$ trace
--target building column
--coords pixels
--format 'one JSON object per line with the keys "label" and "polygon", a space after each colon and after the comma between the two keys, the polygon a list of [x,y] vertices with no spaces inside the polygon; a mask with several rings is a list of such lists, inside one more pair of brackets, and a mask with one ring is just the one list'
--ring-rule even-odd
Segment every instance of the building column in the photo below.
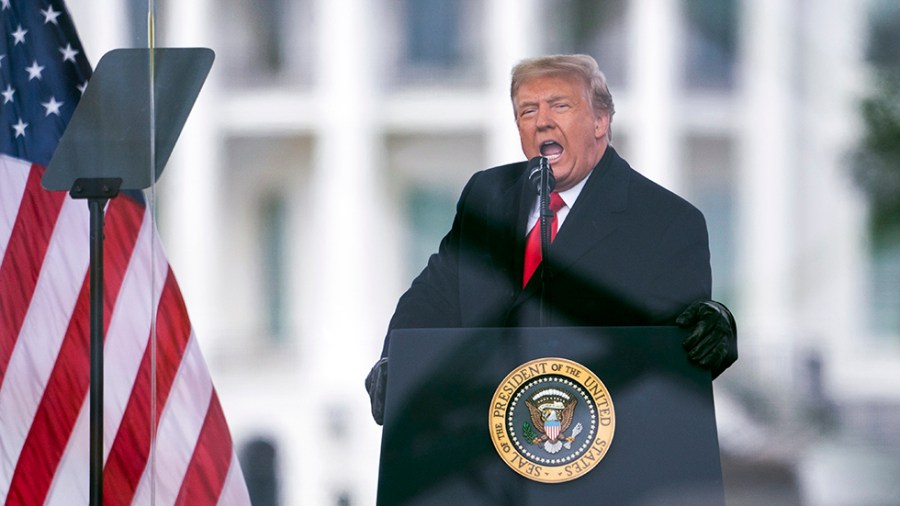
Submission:
{"label": "building column", "polygon": [[739,89],[738,149],[737,256],[736,262],[741,313],[741,346],[759,379],[769,385],[780,384],[791,379],[792,350],[796,332],[792,258],[794,254],[796,209],[792,204],[793,187],[798,165],[796,125],[795,88],[797,68],[790,47],[794,46],[793,3],[779,0],[757,0],[742,3],[743,34]]}
{"label": "building column", "polygon": [[681,14],[678,2],[653,0],[632,0],[628,14],[631,64],[628,80],[631,93],[628,102],[629,109],[623,112],[628,118],[630,151],[628,155],[629,160],[638,171],[675,192],[680,191],[680,135],[675,111],[680,87],[679,78]]}
{"label": "building column", "polygon": [[[316,135],[309,194],[311,199],[305,216],[297,218],[308,226],[309,266],[303,267],[309,276],[298,289],[308,305],[300,310],[308,322],[301,346],[300,382],[308,387],[296,395],[305,397],[315,415],[299,421],[305,434],[320,434],[321,450],[332,455],[353,455],[352,459],[305,459],[300,464],[306,486],[298,484],[295,496],[301,504],[334,504],[338,492],[349,491],[353,504],[375,495],[378,446],[370,443],[380,435],[370,416],[363,378],[378,356],[360,351],[370,348],[374,330],[372,308],[381,261],[379,257],[384,239],[377,234],[382,209],[375,194],[381,158],[375,114],[379,88],[371,46],[377,35],[371,22],[377,5],[365,0],[318,0],[314,6],[317,21],[314,99]],[[372,448],[372,454],[362,454],[361,448]]]}
{"label": "building column", "polygon": [[494,166],[524,159],[519,139],[509,93],[512,67],[523,58],[539,54],[543,48],[539,45],[540,37],[529,36],[540,31],[539,21],[541,5],[532,0],[491,0],[486,7],[487,15],[485,25],[491,28],[485,32],[486,40],[485,63],[488,83],[486,100],[488,113],[486,118],[487,128],[486,166]]}
{"label": "building column", "polygon": [[[228,280],[221,277],[220,261],[222,248],[218,210],[225,204],[220,200],[222,175],[220,169],[217,123],[215,113],[220,97],[215,61],[209,75],[203,86],[179,138],[174,151],[157,185],[158,194],[165,196],[159,203],[159,229],[162,236],[170,240],[163,241],[191,317],[192,324],[205,349],[214,350],[227,332],[215,301],[222,300],[216,295],[228,287]],[[160,47],[207,47],[214,38],[211,24],[207,22],[212,17],[213,9],[210,0],[194,0],[190,2],[178,2],[167,5],[164,18],[156,18],[156,45]],[[215,360],[209,360],[212,368]]]}

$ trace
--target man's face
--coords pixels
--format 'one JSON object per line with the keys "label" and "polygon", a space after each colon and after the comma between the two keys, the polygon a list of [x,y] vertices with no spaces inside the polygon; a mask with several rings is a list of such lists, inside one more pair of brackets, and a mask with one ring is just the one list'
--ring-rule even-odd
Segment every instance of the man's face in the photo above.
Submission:
{"label": "man's face", "polygon": [[608,143],[606,135],[609,127],[609,114],[602,114],[597,118],[592,109],[587,86],[577,77],[551,75],[533,78],[521,84],[515,98],[516,120],[523,152],[528,159],[543,155],[548,158],[556,180],[556,191],[563,191],[572,187],[583,179],[600,160]]}

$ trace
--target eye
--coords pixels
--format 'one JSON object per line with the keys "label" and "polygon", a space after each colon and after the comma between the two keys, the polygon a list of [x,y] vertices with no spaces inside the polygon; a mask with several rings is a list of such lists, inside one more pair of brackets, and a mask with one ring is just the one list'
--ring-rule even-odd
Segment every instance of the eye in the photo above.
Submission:
{"label": "eye", "polygon": [[537,108],[529,107],[520,110],[519,116],[524,118],[525,117],[530,116],[534,114]]}

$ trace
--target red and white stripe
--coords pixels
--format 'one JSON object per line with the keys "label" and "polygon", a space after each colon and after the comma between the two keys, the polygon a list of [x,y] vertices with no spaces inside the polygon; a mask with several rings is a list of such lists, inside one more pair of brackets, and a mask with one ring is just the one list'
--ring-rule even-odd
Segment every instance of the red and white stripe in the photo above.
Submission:
{"label": "red and white stripe", "polygon": [[[181,294],[158,241],[149,210],[125,195],[111,199],[106,211],[104,254],[105,379],[104,386],[104,504],[249,505],[249,498],[219,401],[192,329]],[[39,187],[44,168],[0,155],[0,399],[0,504],[88,504],[89,483],[89,319],[89,217],[86,203]],[[151,351],[155,350],[155,409],[151,404]],[[151,333],[152,311],[157,313],[155,342]]]}

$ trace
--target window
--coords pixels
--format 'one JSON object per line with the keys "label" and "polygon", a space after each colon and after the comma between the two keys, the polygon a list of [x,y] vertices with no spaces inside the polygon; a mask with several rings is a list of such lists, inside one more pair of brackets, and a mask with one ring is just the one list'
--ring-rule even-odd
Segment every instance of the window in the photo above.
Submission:
{"label": "window", "polygon": [[738,16],[739,2],[735,0],[691,0],[684,2],[686,24],[685,29],[685,48],[684,83],[688,90],[726,90],[734,88],[738,38]]}
{"label": "window", "polygon": [[218,8],[227,15],[218,16],[216,25],[219,29],[216,50],[223,69],[221,75],[228,77],[222,81],[228,86],[268,85],[280,81],[309,83],[314,54],[313,47],[314,33],[310,1],[272,0],[257,0],[250,2],[239,0],[223,0]]}
{"label": "window", "polygon": [[455,213],[455,205],[465,183],[474,172],[483,169],[484,138],[478,133],[470,134],[452,134],[448,133],[439,135],[425,134],[389,136],[386,144],[387,164],[392,179],[391,186],[400,190],[395,200],[398,204],[398,218],[406,230],[406,268],[410,278],[415,276],[424,268],[430,255],[436,252],[440,241],[450,229]]}
{"label": "window", "polygon": [[867,51],[867,58],[871,63],[880,68],[897,68],[900,64],[900,6],[893,0],[874,0],[872,4],[869,20],[870,30]]}
{"label": "window", "polygon": [[900,243],[900,236],[896,236],[873,247],[871,258],[870,278],[871,324],[873,332],[878,336],[900,336],[900,287]]}
{"label": "window", "polygon": [[578,53],[589,54],[595,58],[610,84],[621,85],[626,83],[628,50],[627,37],[627,0],[553,0],[546,3],[545,18],[551,21],[542,25],[548,49],[550,53]]}
{"label": "window", "polygon": [[450,230],[455,212],[456,196],[452,194],[448,188],[418,185],[411,188],[407,195],[406,208],[411,235],[408,254],[408,264],[412,276],[417,275],[426,264],[431,254],[436,252],[442,238]]}
{"label": "window", "polygon": [[223,203],[221,211],[222,265],[225,273],[220,281],[221,318],[237,346],[258,348],[262,352],[283,352],[298,344],[301,337],[296,324],[307,310],[300,284],[308,275],[308,262],[303,261],[311,239],[303,222],[309,202],[309,161],[313,156],[314,142],[311,137],[279,136],[255,137],[229,136],[223,141],[221,198]]}
{"label": "window", "polygon": [[286,263],[287,207],[284,195],[278,193],[271,193],[263,198],[261,205],[262,238],[265,300],[264,305],[267,311],[266,316],[266,323],[268,334],[276,340],[283,340],[286,329],[285,319]]}
{"label": "window", "polygon": [[482,23],[484,4],[476,0],[384,0],[389,6],[386,20],[387,26],[395,26],[396,36],[392,37],[388,29],[385,34],[389,46],[388,53],[394,55],[393,75],[388,78],[398,85],[416,84],[472,84],[483,80],[482,58],[480,54]]}
{"label": "window", "polygon": [[407,35],[406,52],[406,60],[411,65],[423,65],[450,68],[461,58],[460,29],[460,5],[459,1],[435,0],[406,0],[407,15],[405,31]]}

